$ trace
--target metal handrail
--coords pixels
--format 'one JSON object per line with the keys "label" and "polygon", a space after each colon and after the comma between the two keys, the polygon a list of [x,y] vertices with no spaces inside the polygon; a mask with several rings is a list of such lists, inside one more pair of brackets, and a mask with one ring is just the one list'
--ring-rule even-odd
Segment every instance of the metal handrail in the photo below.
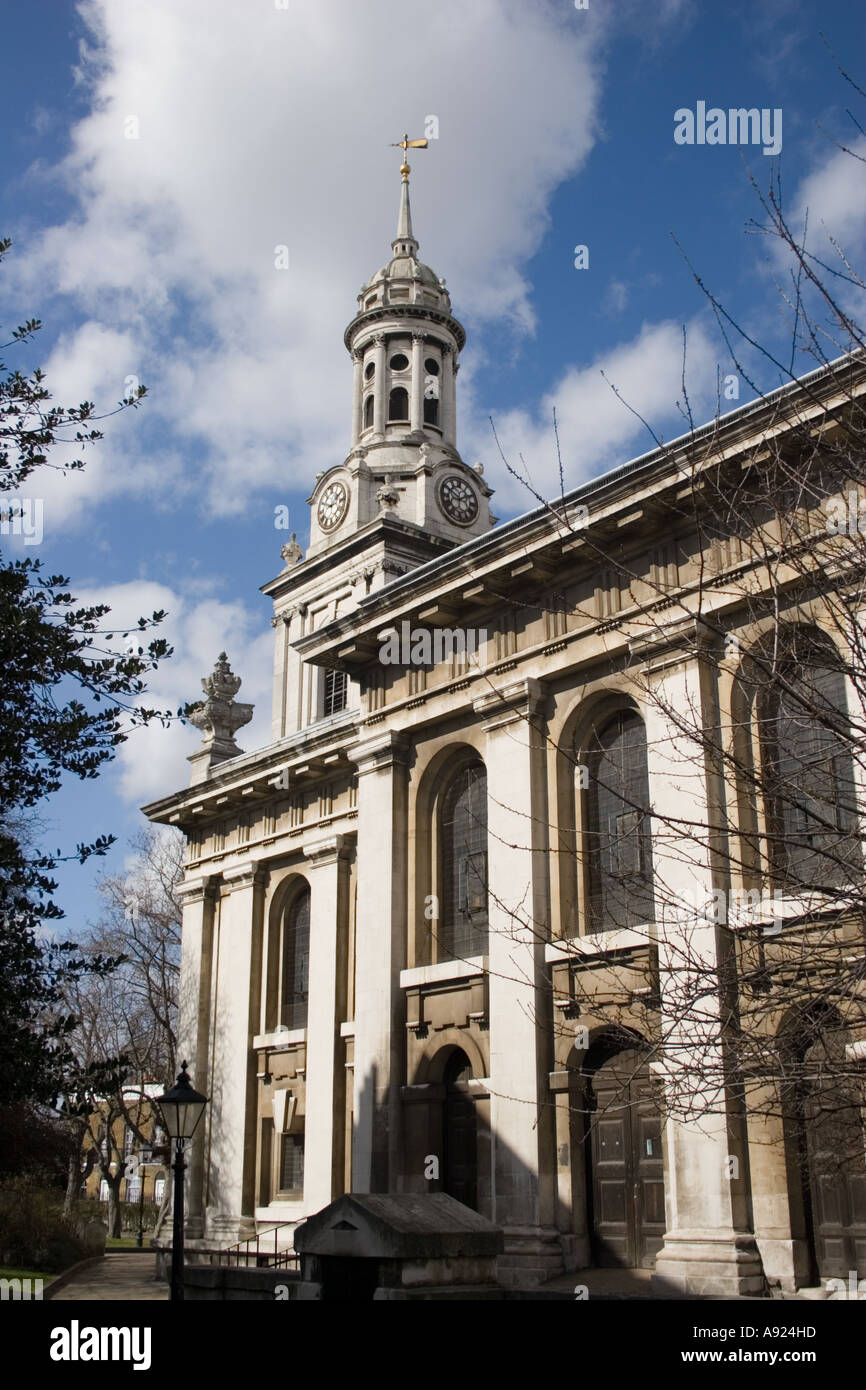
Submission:
{"label": "metal handrail", "polygon": [[[293,1249],[278,1249],[278,1233],[287,1223],[278,1223],[268,1230],[258,1231],[252,1236],[243,1239],[213,1254],[210,1262],[222,1266],[249,1266],[251,1261],[255,1267],[288,1268],[299,1268],[299,1256]],[[269,1234],[272,1229],[274,1237],[273,1252],[262,1247],[262,1237]]]}

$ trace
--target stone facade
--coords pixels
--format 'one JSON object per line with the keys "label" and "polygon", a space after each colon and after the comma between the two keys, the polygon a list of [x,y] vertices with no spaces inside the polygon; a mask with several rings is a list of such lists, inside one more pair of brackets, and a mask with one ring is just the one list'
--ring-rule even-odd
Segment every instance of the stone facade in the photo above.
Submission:
{"label": "stone facade", "polygon": [[[598,754],[597,731],[620,727],[649,791],[645,859],[652,862],[652,901],[697,902],[724,881],[716,834],[746,834],[748,817],[726,775],[688,744],[676,711],[751,738],[737,702],[740,655],[762,636],[750,606],[722,580],[744,569],[736,536],[708,539],[675,507],[709,458],[752,467],[771,436],[827,423],[866,383],[862,361],[849,360],[844,393],[827,369],[497,528],[485,479],[457,453],[455,378],[465,336],[438,277],[417,259],[405,168],[394,257],[363,288],[345,340],[354,364],[350,455],[312,488],[310,548],[287,547],[286,568],[263,588],[274,604],[275,653],[272,743],[250,754],[193,755],[193,786],[144,808],[151,819],[179,826],[187,837],[180,1032],[194,1083],[212,1101],[189,1164],[189,1238],[222,1247],[272,1223],[296,1224],[344,1194],[450,1192],[503,1230],[500,1283],[523,1287],[598,1259],[652,1267],[669,1286],[696,1293],[762,1293],[772,1284],[791,1289],[814,1277],[815,1250],[783,1123],[724,1089],[703,1106],[708,1081],[688,1079],[696,1047],[712,1075],[726,1043],[712,1016],[726,1007],[732,932],[701,916],[599,925],[587,846],[589,804],[581,770]],[[453,647],[438,664],[382,664],[382,640],[408,620],[412,630],[484,631],[477,655]],[[585,1087],[631,1086],[628,1131],[589,1135]],[[707,638],[695,618],[698,587],[704,605],[737,634],[736,656]],[[710,982],[699,1011],[678,1005],[685,956]],[[820,606],[793,589],[783,600],[789,621],[822,625]],[[695,1117],[648,1100],[693,1086]],[[220,709],[228,739],[244,719]]]}

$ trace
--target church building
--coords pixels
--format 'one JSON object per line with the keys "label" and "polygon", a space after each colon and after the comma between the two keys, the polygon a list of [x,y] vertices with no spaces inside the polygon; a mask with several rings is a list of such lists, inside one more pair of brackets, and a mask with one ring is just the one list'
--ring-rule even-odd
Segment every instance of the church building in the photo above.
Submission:
{"label": "church building", "polygon": [[[727,1078],[729,1001],[763,1033],[787,1037],[792,1024],[746,981],[745,951],[760,950],[763,971],[799,928],[796,902],[766,920],[759,899],[735,922],[707,912],[706,903],[773,878],[762,858],[767,809],[736,789],[734,773],[688,735],[688,716],[760,758],[762,715],[746,689],[744,661],[778,619],[743,597],[750,552],[742,529],[700,527],[693,504],[709,466],[751,477],[780,436],[828,433],[866,384],[862,358],[835,363],[498,526],[488,476],[458,452],[458,364],[466,339],[443,279],[418,257],[404,147],[399,213],[390,259],[364,284],[344,339],[352,364],[349,453],[311,483],[309,546],[284,545],[284,567],[262,587],[273,604],[274,668],[271,742],[245,753],[234,739],[253,711],[235,699],[242,682],[222,653],[192,718],[204,734],[187,787],[145,807],[149,819],[181,828],[189,844],[183,898],[180,1047],[195,1087],[211,1101],[188,1163],[188,1247],[218,1251],[276,1224],[291,1230],[343,1194],[447,1192],[502,1228],[499,1283],[523,1289],[596,1264],[645,1269],[685,1293],[760,1294],[866,1269],[866,1165],[828,1170],[821,1120],[760,1106]],[[840,643],[815,596],[779,582],[786,629],[807,626],[817,642]],[[862,1063],[866,1028],[837,1015],[833,1044]],[[863,955],[863,929],[837,913],[832,930],[842,959]],[[837,701],[851,712],[857,694],[842,680]],[[704,984],[690,995],[685,981],[698,969]]]}

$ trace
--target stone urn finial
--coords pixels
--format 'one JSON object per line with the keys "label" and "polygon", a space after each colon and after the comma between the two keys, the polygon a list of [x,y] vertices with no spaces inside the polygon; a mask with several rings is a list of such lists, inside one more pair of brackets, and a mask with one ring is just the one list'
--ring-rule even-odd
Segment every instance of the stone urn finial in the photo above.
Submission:
{"label": "stone urn finial", "polygon": [[296,533],[291,532],[289,541],[281,547],[281,555],[285,563],[287,569],[301,562],[304,558],[303,551],[297,540]]}
{"label": "stone urn finial", "polygon": [[234,698],[242,684],[242,679],[232,673],[226,653],[221,651],[212,674],[203,678],[201,683],[207,699],[187,707],[186,715],[190,722],[204,733],[203,745],[189,759],[193,766],[192,783],[204,780],[217,762],[240,755],[242,751],[235,742],[234,734],[252,719],[254,705],[235,702]]}

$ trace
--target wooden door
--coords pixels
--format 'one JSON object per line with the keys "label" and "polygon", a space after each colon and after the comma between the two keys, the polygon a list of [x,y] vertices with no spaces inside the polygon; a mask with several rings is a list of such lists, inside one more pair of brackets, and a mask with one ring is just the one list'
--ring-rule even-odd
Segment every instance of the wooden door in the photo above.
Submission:
{"label": "wooden door", "polygon": [[597,1071],[592,1081],[591,1126],[592,1221],[595,1262],[601,1266],[653,1268],[665,1231],[663,1160],[661,1142],[661,1119],[653,1099],[650,1075],[639,1051],[629,1051],[617,1054]]}
{"label": "wooden door", "polygon": [[808,1177],[814,1257],[819,1278],[847,1278],[855,1270],[859,1279],[866,1276],[866,1166],[863,1119],[854,1085],[843,1080],[845,1064],[843,1038],[820,1038],[807,1052],[805,1059],[810,1076],[804,1107]]}

